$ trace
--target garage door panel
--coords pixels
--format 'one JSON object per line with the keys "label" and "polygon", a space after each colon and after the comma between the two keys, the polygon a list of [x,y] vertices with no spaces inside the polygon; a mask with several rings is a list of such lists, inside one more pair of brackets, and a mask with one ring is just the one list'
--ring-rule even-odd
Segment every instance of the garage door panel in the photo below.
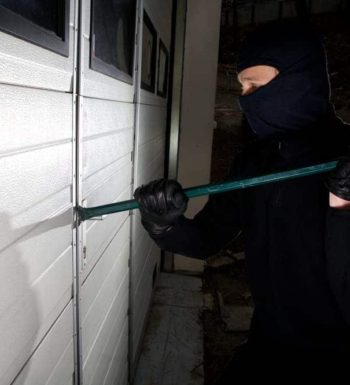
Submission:
{"label": "garage door panel", "polygon": [[91,194],[92,191],[104,184],[117,173],[123,169],[128,168],[127,167],[131,169],[131,154],[127,154],[121,158],[114,162],[113,162],[95,173],[91,175],[86,179],[84,181],[82,188],[82,197],[86,197]]}
{"label": "garage door panel", "polygon": [[133,146],[133,130],[127,128],[106,136],[86,138],[83,143],[83,179],[85,179],[91,175],[103,169],[103,168],[120,159],[126,155],[132,152]]}
{"label": "garage door panel", "polygon": [[[124,377],[125,379],[125,371],[128,367],[127,357],[128,353],[128,326],[125,322],[121,336],[121,337],[114,351],[113,357],[110,364],[104,380],[102,385],[112,385],[122,383]],[[99,385],[97,382],[91,385]]]}
{"label": "garage door panel", "polygon": [[[121,284],[124,279],[128,279],[128,274],[129,244],[127,243],[123,245],[122,250],[119,256],[114,258],[114,262],[110,267],[110,273],[105,277],[100,277],[100,285],[98,291],[92,299],[87,298],[86,302],[82,303],[82,329],[83,343],[82,350],[83,358],[86,357],[92,346],[94,338],[100,327],[105,317],[115,295],[117,292],[121,301],[124,296],[128,296],[128,290],[126,293],[120,292]],[[114,249],[113,241],[109,248],[105,251],[106,257],[109,260],[118,254],[118,249]],[[89,278],[98,280],[90,274],[82,288],[82,296],[86,296],[84,286],[86,285],[88,292]],[[103,259],[99,260],[102,264]]]}
{"label": "garage door panel", "polygon": [[0,83],[12,84],[43,89],[48,89],[66,92],[72,92],[73,77],[74,37],[74,30],[75,24],[74,15],[75,1],[70,1],[69,38],[69,56],[67,57],[58,54],[47,49],[44,49],[37,45],[7,33],[0,32],[1,47],[0,51]]}
{"label": "garage door panel", "polygon": [[83,196],[87,201],[91,207],[109,203],[115,200],[118,195],[128,190],[130,195],[132,177],[130,164],[126,163],[121,169],[117,170],[107,177],[107,179],[103,181],[98,185],[94,185],[87,195]]}
{"label": "garage door panel", "polygon": [[99,135],[104,135],[128,128],[133,130],[134,116],[134,110],[135,108],[133,103],[123,103],[115,101],[90,98],[83,98],[83,111],[84,127],[83,138]]}
{"label": "garage door panel", "polygon": [[13,383],[13,385],[32,385],[57,384],[60,379],[60,384],[65,383],[73,376],[74,369],[73,334],[73,307],[71,301],[60,316],[28,362],[21,371],[19,375]]}
{"label": "garage door panel", "polygon": [[166,115],[167,111],[166,107],[162,107],[145,105],[140,104],[140,114],[139,118],[142,123],[142,129],[139,133],[138,145],[141,145],[160,136],[164,137],[166,128]]}
{"label": "garage door panel", "polygon": [[120,254],[121,250],[126,248],[126,244],[129,240],[129,221],[128,219],[114,236],[110,243],[106,247],[106,249],[100,259],[91,272],[82,287],[82,298],[81,302],[83,319],[84,319],[88,310],[98,294],[101,287],[101,282],[103,282],[111,271],[112,267],[116,267],[117,259],[119,259],[120,267],[127,265],[127,260],[125,263],[125,254]]}
{"label": "garage door panel", "polygon": [[52,145],[71,138],[72,134],[72,96],[68,94],[57,92],[52,92],[28,88],[5,85],[0,85],[0,106],[1,110],[0,123],[3,132],[10,132],[11,134],[2,135],[2,139],[0,143],[0,156],[6,154],[13,154],[38,147]]}
{"label": "garage door panel", "polygon": [[156,265],[160,263],[160,253],[159,249],[156,245],[152,245],[150,249],[139,281],[133,290],[133,307],[134,311],[133,316],[133,341],[132,339],[133,347],[134,360],[136,358],[137,348],[141,341],[149,308],[152,296],[153,272]]}
{"label": "garage door panel", "polygon": [[[122,328],[127,318],[127,313],[129,305],[129,298],[125,297],[122,301],[119,301],[119,297],[116,297],[112,305],[111,309],[106,318],[105,322],[101,331],[97,337],[94,345],[94,349],[91,350],[84,365],[85,368],[84,373],[84,377],[89,385],[98,382],[98,380],[104,378],[110,363],[113,357],[113,354],[123,331]],[[122,292],[128,291],[126,287],[122,288]],[[123,285],[127,285],[128,281],[125,279]]]}
{"label": "garage door panel", "polygon": [[[127,212],[107,216],[103,221],[94,221],[88,229],[86,237],[86,250],[85,259],[83,267],[82,277],[84,282],[94,266],[101,256],[103,252],[114,236],[127,219],[129,215]],[[124,200],[130,195],[128,193],[124,193],[117,198]]]}

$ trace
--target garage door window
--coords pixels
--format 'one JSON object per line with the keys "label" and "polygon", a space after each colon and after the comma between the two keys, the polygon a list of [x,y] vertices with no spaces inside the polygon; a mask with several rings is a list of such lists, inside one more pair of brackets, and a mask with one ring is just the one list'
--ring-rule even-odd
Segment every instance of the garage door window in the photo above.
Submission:
{"label": "garage door window", "polygon": [[92,0],[92,27],[91,50],[91,55],[90,68],[107,75],[132,84],[133,78],[133,64],[134,54],[135,34],[136,0]]}
{"label": "garage door window", "polygon": [[68,57],[69,51],[69,0],[15,0],[0,0],[0,29],[5,32],[43,47]]}

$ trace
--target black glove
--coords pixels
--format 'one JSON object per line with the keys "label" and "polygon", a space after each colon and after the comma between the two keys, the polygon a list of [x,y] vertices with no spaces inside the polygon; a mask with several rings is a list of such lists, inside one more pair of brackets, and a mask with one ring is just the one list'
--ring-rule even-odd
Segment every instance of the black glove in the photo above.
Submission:
{"label": "black glove", "polygon": [[326,184],[329,191],[338,197],[345,200],[350,200],[350,156],[340,158],[337,166],[335,170],[332,171],[326,180]]}
{"label": "black glove", "polygon": [[178,220],[183,214],[186,211],[188,199],[183,190],[181,185],[176,180],[159,179],[137,188],[134,193],[134,198],[138,201],[141,215],[142,223],[146,230],[152,235],[158,235],[170,230],[175,226]]}

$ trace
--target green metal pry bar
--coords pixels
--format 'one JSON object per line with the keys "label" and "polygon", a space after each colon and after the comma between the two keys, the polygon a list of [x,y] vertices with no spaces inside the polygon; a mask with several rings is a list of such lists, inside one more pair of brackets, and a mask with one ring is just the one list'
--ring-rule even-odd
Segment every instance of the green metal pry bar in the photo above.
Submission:
{"label": "green metal pry bar", "polygon": [[[188,188],[184,190],[185,194],[190,198],[221,193],[229,191],[244,189],[270,183],[283,181],[296,178],[319,174],[331,171],[336,167],[337,161],[330,162],[297,169],[260,176],[246,179],[229,181],[215,184],[211,184]],[[128,200],[115,203],[87,208],[79,206],[78,205],[77,210],[81,221],[83,221],[109,214],[131,210],[135,209],[139,207],[136,200]]]}

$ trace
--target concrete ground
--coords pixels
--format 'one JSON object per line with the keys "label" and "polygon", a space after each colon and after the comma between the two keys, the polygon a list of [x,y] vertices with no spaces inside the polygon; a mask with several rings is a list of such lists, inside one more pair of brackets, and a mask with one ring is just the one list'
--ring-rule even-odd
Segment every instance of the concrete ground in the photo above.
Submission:
{"label": "concrete ground", "polygon": [[246,338],[253,309],[250,292],[245,281],[244,266],[245,262],[244,253],[232,253],[227,249],[208,260],[203,278],[185,275],[162,273],[154,297],[140,359],[135,378],[134,385],[194,385],[213,384],[233,354],[233,349],[242,343]]}
{"label": "concrete ground", "polygon": [[197,277],[175,274],[161,273],[160,280],[154,296],[150,317],[136,374],[134,385],[204,385],[204,374],[203,363],[204,359],[203,342],[203,329],[200,316],[203,308],[202,279]]}

